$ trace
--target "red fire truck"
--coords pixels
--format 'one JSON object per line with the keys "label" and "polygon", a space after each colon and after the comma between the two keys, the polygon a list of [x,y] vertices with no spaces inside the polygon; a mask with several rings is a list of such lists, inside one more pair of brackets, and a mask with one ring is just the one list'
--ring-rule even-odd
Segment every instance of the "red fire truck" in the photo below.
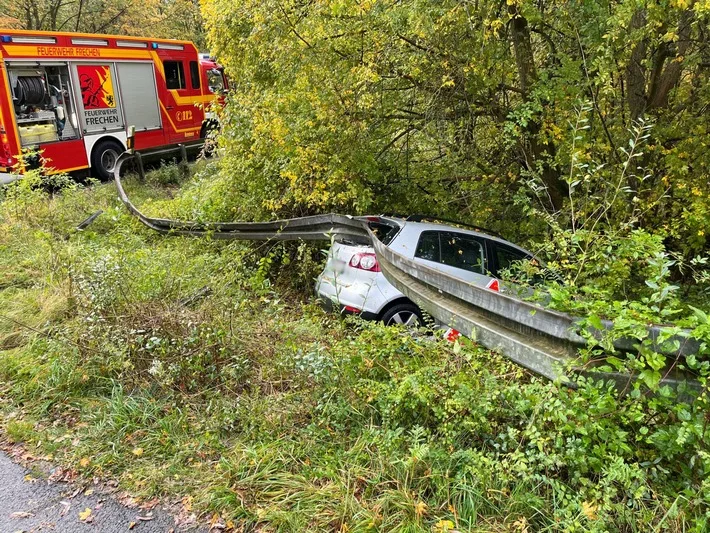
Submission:
{"label": "red fire truck", "polygon": [[109,179],[118,155],[125,150],[128,128],[135,127],[134,149],[144,150],[200,140],[213,124],[208,106],[227,89],[227,80],[221,67],[212,59],[199,54],[193,42],[93,34],[42,32],[0,29],[0,181],[11,172],[23,149],[38,150],[49,168],[65,172],[90,168],[98,178]]}

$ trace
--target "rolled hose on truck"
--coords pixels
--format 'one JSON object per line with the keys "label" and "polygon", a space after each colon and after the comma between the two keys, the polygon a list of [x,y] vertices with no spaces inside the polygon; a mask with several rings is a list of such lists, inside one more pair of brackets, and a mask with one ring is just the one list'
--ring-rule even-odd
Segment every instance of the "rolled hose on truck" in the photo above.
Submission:
{"label": "rolled hose on truck", "polygon": [[[162,234],[179,235],[231,240],[329,240],[335,235],[368,238],[372,244],[382,271],[388,281],[437,320],[490,349],[498,351],[516,363],[544,377],[574,386],[563,370],[576,359],[578,349],[588,342],[580,333],[582,319],[542,307],[506,294],[473,285],[436,269],[413,261],[383,244],[370,229],[366,221],[348,215],[330,214],[278,220],[270,222],[234,222],[230,223],[183,221],[145,216],[130,200],[122,185],[120,174],[122,165],[135,156],[125,151],[118,159],[114,169],[114,178],[120,198],[129,211],[148,227]],[[700,344],[684,332],[663,340],[663,327],[650,326],[647,333],[658,351],[672,358],[662,383],[675,387],[689,386],[697,390],[700,386],[691,374],[678,372],[675,367],[686,356],[698,352]],[[611,380],[622,390],[636,377],[624,373],[602,372],[591,368],[575,367],[574,372],[596,378]],[[638,340],[621,338],[614,342],[615,347],[623,351],[633,351]],[[605,329],[614,327],[610,321],[602,321]],[[592,331],[592,335],[601,335],[602,331]]]}
{"label": "rolled hose on truck", "polygon": [[19,93],[18,101],[19,105],[40,105],[44,100],[46,95],[46,91],[44,83],[41,77],[37,76],[21,76],[17,78],[15,87],[17,92]]}

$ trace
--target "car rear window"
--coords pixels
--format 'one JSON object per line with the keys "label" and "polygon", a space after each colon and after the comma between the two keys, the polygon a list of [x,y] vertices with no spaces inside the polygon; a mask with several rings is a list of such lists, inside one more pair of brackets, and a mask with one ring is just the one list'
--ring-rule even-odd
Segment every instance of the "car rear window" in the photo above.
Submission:
{"label": "car rear window", "polygon": [[376,222],[372,221],[368,223],[369,227],[382,243],[388,246],[397,234],[400,228],[397,224],[380,221]]}

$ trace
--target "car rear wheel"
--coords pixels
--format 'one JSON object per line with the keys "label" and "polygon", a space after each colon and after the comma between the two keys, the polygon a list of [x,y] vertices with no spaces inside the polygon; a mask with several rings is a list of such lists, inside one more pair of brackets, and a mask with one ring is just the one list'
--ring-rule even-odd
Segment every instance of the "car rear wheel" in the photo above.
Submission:
{"label": "car rear wheel", "polygon": [[409,328],[418,328],[424,325],[424,319],[420,309],[414,303],[402,303],[394,306],[385,312],[382,317],[382,321],[386,326],[395,325],[403,325]]}

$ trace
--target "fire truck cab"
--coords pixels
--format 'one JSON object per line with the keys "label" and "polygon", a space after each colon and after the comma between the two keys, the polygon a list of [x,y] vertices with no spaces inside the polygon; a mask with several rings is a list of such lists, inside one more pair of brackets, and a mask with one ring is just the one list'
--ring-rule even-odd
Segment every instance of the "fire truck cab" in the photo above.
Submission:
{"label": "fire truck cab", "polygon": [[185,41],[89,34],[42,32],[0,29],[0,183],[12,173],[23,150],[37,151],[49,169],[58,173],[90,168],[94,175],[102,179],[110,178],[118,155],[126,149],[127,132],[130,125],[135,128],[134,149],[147,150],[200,140],[215,123],[209,105],[221,99],[228,88],[223,69],[210,57],[200,54],[193,43]]}

